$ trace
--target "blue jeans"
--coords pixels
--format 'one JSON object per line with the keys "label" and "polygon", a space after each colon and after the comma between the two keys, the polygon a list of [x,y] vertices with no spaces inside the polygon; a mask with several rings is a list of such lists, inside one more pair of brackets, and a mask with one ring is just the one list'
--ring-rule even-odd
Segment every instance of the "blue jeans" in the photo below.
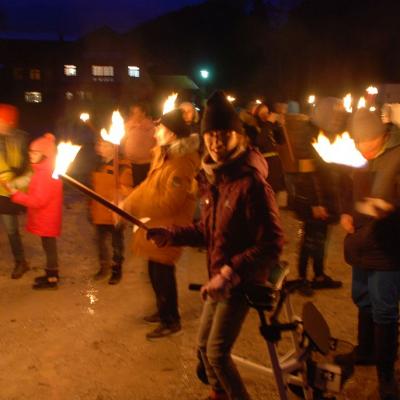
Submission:
{"label": "blue jeans", "polygon": [[230,400],[249,400],[250,398],[246,390],[239,374],[231,358],[231,350],[239,334],[249,308],[243,295],[236,293],[231,296],[227,301],[215,301],[208,298],[204,304],[200,323],[198,345],[210,385],[217,392],[222,391],[226,392]]}
{"label": "blue jeans", "polygon": [[6,231],[14,258],[16,262],[21,262],[25,260],[24,251],[20,235],[17,215],[9,214],[1,214],[1,218]]}
{"label": "blue jeans", "polygon": [[372,312],[373,320],[376,324],[382,324],[397,323],[399,316],[400,284],[400,270],[380,271],[382,270],[369,270],[357,267],[352,267],[352,297],[353,301],[358,307],[361,312]]}

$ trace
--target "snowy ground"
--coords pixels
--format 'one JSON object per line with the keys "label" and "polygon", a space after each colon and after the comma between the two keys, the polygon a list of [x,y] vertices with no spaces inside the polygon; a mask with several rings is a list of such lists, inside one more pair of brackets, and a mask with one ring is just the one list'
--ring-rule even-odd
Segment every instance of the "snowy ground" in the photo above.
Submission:
{"label": "snowy ground", "polygon": [[[61,284],[57,291],[36,292],[31,289],[33,278],[40,274],[44,259],[38,238],[23,232],[23,239],[31,269],[21,280],[11,280],[9,276],[13,265],[4,229],[0,228],[0,332],[0,400],[128,400],[204,399],[209,390],[197,380],[194,372],[196,363],[195,351],[196,333],[201,307],[198,293],[188,292],[187,287],[190,282],[203,282],[206,276],[204,254],[194,249],[186,250],[178,265],[179,295],[184,335],[153,342],[146,341],[145,334],[151,327],[142,321],[143,316],[154,310],[154,303],[147,275],[145,261],[130,256],[127,233],[127,257],[122,283],[113,287],[105,282],[94,282],[91,278],[97,268],[93,229],[87,219],[86,200],[71,190],[67,190],[64,213],[63,235],[59,242]],[[354,342],[356,310],[350,299],[350,270],[343,261],[342,252],[343,234],[339,227],[334,227],[329,245],[327,273],[344,281],[344,289],[320,291],[312,299],[328,321],[333,336]],[[269,366],[265,345],[258,332],[258,316],[251,310],[234,353]],[[254,400],[278,398],[273,379],[267,374],[244,367],[239,367]],[[376,384],[374,368],[359,368],[339,399],[368,399]],[[288,242],[285,248],[284,259],[295,265],[298,224],[287,212],[281,211]],[[302,305],[307,299],[295,294],[292,298],[296,311],[300,313]]]}

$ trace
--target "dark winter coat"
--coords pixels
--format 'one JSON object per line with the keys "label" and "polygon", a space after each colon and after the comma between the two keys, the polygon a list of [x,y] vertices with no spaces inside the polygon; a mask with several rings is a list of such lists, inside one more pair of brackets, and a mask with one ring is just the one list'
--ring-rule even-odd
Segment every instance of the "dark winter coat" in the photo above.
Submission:
{"label": "dark winter coat", "polygon": [[18,191],[11,196],[12,201],[27,207],[27,222],[26,229],[32,233],[44,237],[56,237],[60,235],[62,218],[63,193],[61,180],[52,178],[53,166],[53,159],[47,159],[37,164],[32,164],[33,174],[26,193]]}
{"label": "dark winter coat", "polygon": [[[201,218],[198,223],[185,227],[176,227],[172,229],[174,245],[200,246],[205,244],[208,254],[208,269],[210,277],[215,276],[223,265],[230,265],[241,278],[242,282],[252,282],[263,283],[268,276],[269,268],[279,257],[282,247],[282,230],[274,195],[269,185],[266,181],[268,169],[266,162],[258,150],[248,149],[235,159],[213,170],[213,174],[207,178],[204,168],[199,175],[199,180],[201,191]],[[213,164],[209,156],[202,162],[206,169]]]}
{"label": "dark winter coat", "polygon": [[[352,193],[348,193],[352,203],[353,207],[348,203],[345,212],[353,214],[355,232],[346,236],[344,244],[345,260],[351,265],[367,269],[382,270],[389,270],[400,269],[400,136],[395,133],[390,135],[384,151],[376,158],[368,162],[366,167],[355,171],[353,175],[353,188]],[[393,205],[395,209],[389,216],[379,220],[359,212],[359,205],[367,198],[380,198]]]}

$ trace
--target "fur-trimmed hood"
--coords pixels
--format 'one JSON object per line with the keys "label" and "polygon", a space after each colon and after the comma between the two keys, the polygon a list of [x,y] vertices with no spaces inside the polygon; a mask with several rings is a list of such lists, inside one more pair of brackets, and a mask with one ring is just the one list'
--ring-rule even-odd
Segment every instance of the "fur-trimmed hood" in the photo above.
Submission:
{"label": "fur-trimmed hood", "polygon": [[175,141],[170,145],[167,146],[166,153],[169,156],[175,157],[176,156],[182,156],[198,151],[200,144],[200,138],[198,134],[194,133],[187,137],[181,138]]}

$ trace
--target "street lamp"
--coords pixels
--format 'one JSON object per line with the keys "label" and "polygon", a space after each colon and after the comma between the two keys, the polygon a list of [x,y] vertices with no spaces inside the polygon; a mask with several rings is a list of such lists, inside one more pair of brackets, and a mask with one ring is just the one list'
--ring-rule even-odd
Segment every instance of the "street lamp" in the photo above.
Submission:
{"label": "street lamp", "polygon": [[200,70],[200,76],[205,80],[209,78],[209,71],[205,69],[201,69],[203,70]]}

